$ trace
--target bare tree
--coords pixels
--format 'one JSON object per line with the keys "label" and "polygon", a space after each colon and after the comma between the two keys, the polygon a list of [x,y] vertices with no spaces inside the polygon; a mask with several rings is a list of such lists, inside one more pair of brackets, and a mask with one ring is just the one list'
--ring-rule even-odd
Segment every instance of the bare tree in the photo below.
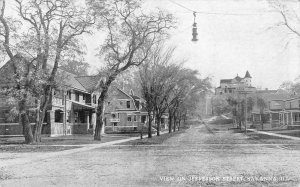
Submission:
{"label": "bare tree", "polygon": [[168,107],[168,101],[170,96],[170,92],[176,87],[177,74],[181,68],[180,66],[172,62],[171,58],[173,54],[174,48],[170,48],[166,50],[163,49],[164,45],[161,43],[155,46],[153,51],[152,51],[149,59],[146,64],[141,67],[139,72],[140,76],[140,82],[142,95],[146,102],[146,107],[149,117],[148,136],[151,137],[151,126],[152,118],[155,118],[157,126],[156,127],[158,136],[160,135],[161,125],[161,120],[162,116],[166,111]]}
{"label": "bare tree", "polygon": [[[288,34],[287,41],[287,46],[296,36],[299,40],[300,36],[300,13],[299,15],[300,1],[298,0],[294,1],[274,0],[269,0],[269,3],[271,7],[281,15],[282,19],[282,20],[278,22],[275,26],[276,27],[282,27],[286,29]],[[270,27],[274,29],[274,26]]]}
{"label": "bare tree", "polygon": [[105,66],[101,76],[105,76],[105,80],[102,80],[100,87],[101,92],[98,100],[96,125],[94,139],[97,140],[101,140],[101,131],[103,127],[103,118],[104,102],[107,96],[108,89],[117,76],[122,72],[133,66],[139,66],[148,58],[150,50],[155,43],[166,38],[168,30],[174,27],[174,19],[172,15],[160,10],[156,12],[144,13],[142,12],[140,1],[134,0],[106,0],[102,1],[90,1],[91,4],[99,14],[99,23],[102,27],[99,29],[107,31],[107,37],[101,48],[100,54],[105,55]]}
{"label": "bare tree", "polygon": [[[62,58],[67,57],[69,52],[80,46],[77,37],[88,31],[86,29],[94,23],[92,16],[83,8],[74,5],[74,2],[70,0],[29,0],[27,1],[15,0],[19,21],[23,28],[28,32],[23,32],[22,29],[16,30],[11,30],[10,19],[4,16],[5,4],[5,0],[0,19],[2,25],[1,34],[3,37],[3,46],[7,55],[11,60],[15,78],[15,89],[21,92],[18,97],[18,106],[20,114],[21,124],[23,124],[26,143],[31,143],[35,141],[41,141],[41,130],[47,108],[54,88],[56,84],[55,79]],[[33,135],[28,121],[27,110],[28,99],[31,97],[35,98],[37,120]],[[21,69],[17,67],[20,62],[24,65]],[[52,63],[52,67],[47,65]],[[15,31],[12,35],[12,31]]]}

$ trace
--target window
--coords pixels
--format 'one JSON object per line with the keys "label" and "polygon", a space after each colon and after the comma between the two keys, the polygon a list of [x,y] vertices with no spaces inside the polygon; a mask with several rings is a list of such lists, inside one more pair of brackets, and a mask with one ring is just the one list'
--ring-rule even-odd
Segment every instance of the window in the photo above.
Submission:
{"label": "window", "polygon": [[63,114],[61,110],[55,110],[55,122],[59,122],[59,123],[63,122]]}
{"label": "window", "polygon": [[116,114],[112,114],[112,118],[116,118]]}
{"label": "window", "polygon": [[127,120],[131,122],[131,116],[128,116]]}
{"label": "window", "polygon": [[122,103],[124,102],[120,101],[120,105],[124,104]]}
{"label": "window", "polygon": [[96,95],[93,95],[93,103],[96,104],[97,102]]}
{"label": "window", "polygon": [[110,102],[108,102],[107,105],[110,105]]}
{"label": "window", "polygon": [[71,91],[69,89],[67,92],[67,97],[70,101],[71,99]]}
{"label": "window", "polygon": [[75,100],[78,101],[79,101],[79,93],[77,92],[75,92]]}
{"label": "window", "polygon": [[137,119],[137,116],[134,116],[134,120],[136,123]]}
{"label": "window", "polygon": [[141,123],[145,123],[146,121],[146,116],[141,116]]}
{"label": "window", "polygon": [[74,115],[74,119],[76,124],[78,121],[78,112],[75,112]]}
{"label": "window", "polygon": [[127,108],[130,108],[130,101],[127,101],[126,104]]}
{"label": "window", "polygon": [[83,100],[85,101],[86,98],[86,94],[83,94]]}
{"label": "window", "polygon": [[71,122],[71,111],[68,111],[67,114],[67,122]]}

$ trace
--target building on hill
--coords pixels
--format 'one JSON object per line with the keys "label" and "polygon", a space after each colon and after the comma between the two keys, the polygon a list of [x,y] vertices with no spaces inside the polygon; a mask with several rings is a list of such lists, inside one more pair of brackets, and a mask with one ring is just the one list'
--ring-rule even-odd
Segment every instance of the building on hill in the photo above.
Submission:
{"label": "building on hill", "polygon": [[252,78],[248,70],[246,73],[244,77],[242,78],[237,75],[235,78],[231,79],[221,79],[220,82],[220,86],[215,89],[215,95],[230,94],[236,93],[236,92],[240,91],[244,91],[255,92],[256,90],[256,88],[252,86],[251,80]]}

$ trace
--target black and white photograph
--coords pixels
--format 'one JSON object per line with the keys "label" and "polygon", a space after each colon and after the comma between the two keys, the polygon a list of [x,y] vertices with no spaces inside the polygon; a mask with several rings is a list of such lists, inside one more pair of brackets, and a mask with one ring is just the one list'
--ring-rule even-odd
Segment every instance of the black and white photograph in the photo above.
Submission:
{"label": "black and white photograph", "polygon": [[210,187],[226,186],[231,187],[300,187],[300,0],[0,0],[0,187],[38,187],[42,186],[103,187],[185,186]]}

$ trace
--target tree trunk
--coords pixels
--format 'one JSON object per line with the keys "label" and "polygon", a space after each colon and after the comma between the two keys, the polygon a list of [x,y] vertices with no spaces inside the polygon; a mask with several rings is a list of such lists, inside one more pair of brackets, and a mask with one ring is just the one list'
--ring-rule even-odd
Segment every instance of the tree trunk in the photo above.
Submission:
{"label": "tree trunk", "polygon": [[34,130],[34,138],[36,142],[41,142],[41,137],[43,124],[46,114],[46,112],[48,108],[49,102],[52,96],[52,88],[49,86],[48,86],[44,94],[43,99],[38,99],[37,102],[37,115],[36,119],[39,120],[36,122],[36,126]]}
{"label": "tree trunk", "polygon": [[26,97],[24,97],[19,103],[19,108],[20,116],[19,114],[20,120],[20,122],[23,128],[23,134],[25,139],[25,143],[28,144],[30,144],[34,142],[33,134],[32,133],[32,129],[29,120],[28,115],[26,111]]}
{"label": "tree trunk", "polygon": [[98,104],[96,114],[96,126],[95,130],[94,139],[95,140],[101,141],[101,133],[103,126],[103,119],[104,111],[103,113],[104,105],[105,97],[102,96],[102,93],[98,100]]}
{"label": "tree trunk", "polygon": [[157,116],[157,136],[160,136],[161,124],[161,117],[159,116]]}
{"label": "tree trunk", "polygon": [[176,130],[176,118],[174,114],[173,119],[173,132],[177,131]]}
{"label": "tree trunk", "polygon": [[100,95],[99,99],[98,100],[98,104],[96,114],[96,126],[95,130],[94,139],[95,140],[101,141],[101,133],[103,126],[104,112],[105,100],[107,96],[108,90],[111,84],[115,79],[118,74],[118,72],[113,73],[115,74],[110,75],[105,83],[101,88],[102,89]]}
{"label": "tree trunk", "polygon": [[152,121],[151,114],[148,113],[149,122],[148,123],[148,138],[152,138]]}
{"label": "tree trunk", "polygon": [[169,118],[168,123],[169,133],[173,132],[172,131],[172,116],[170,111],[169,113]]}
{"label": "tree trunk", "polygon": [[34,129],[34,132],[33,137],[34,135],[34,140],[37,142],[41,142],[41,127],[42,129],[40,122],[40,99],[36,99],[36,121]]}
{"label": "tree trunk", "polygon": [[179,118],[178,123],[178,132],[180,130],[181,120]]}
{"label": "tree trunk", "polygon": [[260,121],[262,128],[263,131],[263,116],[264,115],[260,114],[261,120]]}

